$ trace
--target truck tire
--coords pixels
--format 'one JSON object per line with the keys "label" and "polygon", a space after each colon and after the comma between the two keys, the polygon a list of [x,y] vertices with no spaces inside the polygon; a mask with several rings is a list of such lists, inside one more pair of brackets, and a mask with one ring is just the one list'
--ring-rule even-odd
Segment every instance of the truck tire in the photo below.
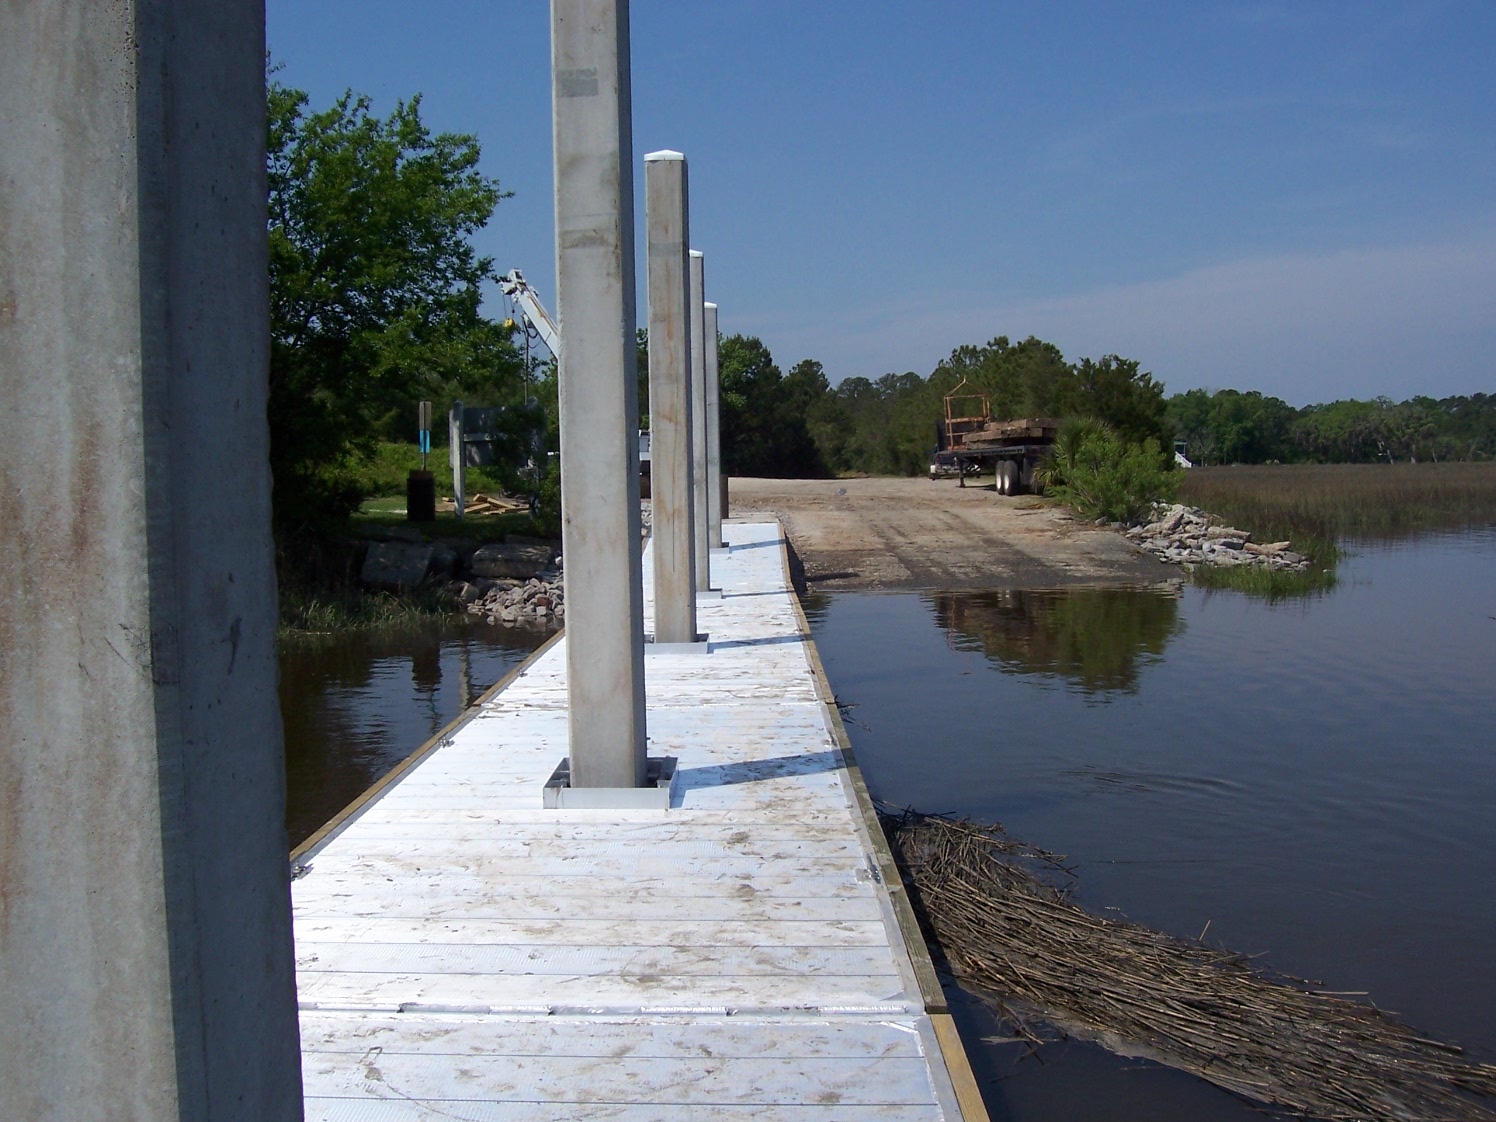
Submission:
{"label": "truck tire", "polygon": [[1028,489],[1028,481],[1025,477],[1025,461],[1013,461],[1012,466],[1012,476],[1009,491],[1010,495],[1019,495],[1025,493]]}
{"label": "truck tire", "polygon": [[997,490],[1000,495],[1013,495],[1017,493],[1017,482],[1018,472],[1016,463],[1011,460],[1003,460],[998,464],[997,473]]}

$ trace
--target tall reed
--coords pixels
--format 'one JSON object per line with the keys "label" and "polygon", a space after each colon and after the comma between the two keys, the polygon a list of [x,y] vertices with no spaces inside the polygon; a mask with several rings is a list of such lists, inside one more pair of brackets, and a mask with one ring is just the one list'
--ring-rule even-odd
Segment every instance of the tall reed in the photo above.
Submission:
{"label": "tall reed", "polygon": [[1179,500],[1206,510],[1251,533],[1257,541],[1287,539],[1314,557],[1317,547],[1344,539],[1396,537],[1430,531],[1496,524],[1496,463],[1434,463],[1424,464],[1285,465],[1196,468],[1182,473]]}

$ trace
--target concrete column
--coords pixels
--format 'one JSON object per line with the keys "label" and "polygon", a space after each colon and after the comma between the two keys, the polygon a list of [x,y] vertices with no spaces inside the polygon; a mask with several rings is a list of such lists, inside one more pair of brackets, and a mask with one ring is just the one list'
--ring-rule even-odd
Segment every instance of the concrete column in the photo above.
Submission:
{"label": "concrete column", "polygon": [[454,508],[456,519],[463,520],[465,512],[465,477],[464,406],[462,400],[455,400],[449,411],[449,463],[452,471]]}
{"label": "concrete column", "polygon": [[0,1053],[0,1116],[37,1122],[130,1119],[253,1122],[302,1118],[276,652],[277,619],[266,414],[269,332],[267,272],[263,5],[232,0],[145,0],[68,4],[0,4],[0,168],[0,517],[8,541],[0,552],[0,979],[6,1038]]}
{"label": "concrete column", "polygon": [[711,590],[709,565],[707,441],[703,438],[707,430],[706,409],[704,279],[704,254],[694,250],[689,253],[690,277],[691,349],[692,466],[694,535],[696,562],[696,589],[703,592]]}
{"label": "concrete column", "polygon": [[720,438],[720,380],[718,346],[718,306],[708,301],[704,304],[706,433],[708,536],[709,549],[723,548],[722,529],[722,484]]}
{"label": "concrete column", "polygon": [[687,162],[679,152],[661,151],[645,156],[648,265],[649,350],[654,621],[656,643],[692,643],[696,641],[696,596],[695,519],[692,471],[691,333]]}
{"label": "concrete column", "polygon": [[559,360],[564,559],[566,568],[571,784],[576,787],[638,788],[646,778],[636,361],[629,23],[628,0],[552,0],[553,107],[559,321],[565,342]]}

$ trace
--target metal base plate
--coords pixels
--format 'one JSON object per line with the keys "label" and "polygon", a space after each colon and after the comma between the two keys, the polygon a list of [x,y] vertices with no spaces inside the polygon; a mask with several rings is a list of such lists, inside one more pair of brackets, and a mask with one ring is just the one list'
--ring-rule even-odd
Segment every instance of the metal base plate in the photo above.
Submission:
{"label": "metal base plate", "polygon": [[664,643],[656,642],[653,636],[646,635],[644,649],[646,656],[653,654],[707,654],[709,649],[709,635],[705,633],[698,633],[695,642],[668,642]]}
{"label": "metal base plate", "polygon": [[642,787],[616,788],[575,788],[570,785],[570,765],[568,756],[560,762],[545,785],[542,805],[547,809],[669,809],[677,762],[675,757],[648,758],[646,762],[646,785]]}

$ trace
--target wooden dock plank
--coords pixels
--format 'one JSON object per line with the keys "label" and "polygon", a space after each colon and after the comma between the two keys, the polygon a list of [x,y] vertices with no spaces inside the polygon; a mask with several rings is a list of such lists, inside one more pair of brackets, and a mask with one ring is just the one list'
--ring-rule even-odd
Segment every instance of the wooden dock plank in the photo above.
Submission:
{"label": "wooden dock plank", "polygon": [[733,525],[734,551],[713,568],[727,594],[700,610],[710,652],[650,651],[645,658],[651,754],[678,757],[677,781],[670,811],[545,811],[540,787],[566,749],[565,639],[551,647],[405,773],[300,856],[293,886],[309,1120],[618,1118],[953,1119],[963,1117],[878,858],[872,851],[832,716],[820,698],[808,641],[789,591],[779,527]]}
{"label": "wooden dock plank", "polygon": [[621,1018],[536,1016],[522,1017],[433,1017],[410,1013],[395,1020],[383,1015],[356,1015],[309,1012],[301,1018],[303,1046],[308,1052],[363,1053],[373,1049],[452,1055],[587,1056],[602,1051],[611,1056],[678,1058],[710,1054],[721,1057],[774,1057],[861,1058],[871,1055],[917,1057],[923,1054],[919,1034],[910,1027],[893,1022],[869,1022],[853,1019],[804,1018],[791,1021],[741,1017],[705,1022],[697,1018]]}
{"label": "wooden dock plank", "polygon": [[297,969],[305,973],[419,973],[545,976],[570,976],[604,973],[628,978],[699,975],[794,977],[813,970],[820,977],[898,976],[887,947],[825,947],[812,945],[727,947],[715,946],[524,944],[353,942],[301,942],[296,948]]}
{"label": "wooden dock plank", "polygon": [[468,1101],[440,1100],[411,1101],[400,1097],[378,1098],[367,1092],[348,1098],[306,1097],[306,1122],[548,1122],[576,1122],[584,1118],[590,1122],[667,1122],[686,1117],[695,1122],[908,1122],[934,1122],[951,1117],[934,1107],[901,1104],[842,1106],[834,1103],[809,1105],[724,1104],[692,1102],[641,1104],[635,1101],[603,1101],[596,1099],[557,1103],[480,1100]]}
{"label": "wooden dock plank", "polygon": [[584,1008],[599,1011],[666,1011],[688,1009],[777,1010],[824,1011],[830,1009],[853,1009],[890,1015],[912,1012],[917,1004],[904,997],[898,974],[845,977],[812,975],[615,975],[581,974],[567,976],[463,975],[413,972],[394,974],[301,971],[298,975],[298,999],[308,1007],[369,1008],[395,1011],[408,1005],[470,1010]]}
{"label": "wooden dock plank", "polygon": [[655,919],[636,921],[613,919],[545,921],[473,920],[426,916],[414,918],[329,918],[304,917],[298,925],[298,947],[316,941],[597,946],[627,945],[644,946],[740,947],[765,945],[771,933],[784,946],[886,946],[888,938],[880,918],[863,921],[782,921],[770,932],[759,922],[682,920],[668,922]]}
{"label": "wooden dock plank", "polygon": [[[635,1058],[548,1056],[541,1063],[525,1056],[465,1056],[460,1067],[471,1097],[509,1098],[524,1102],[565,1102],[585,1104],[612,1098],[683,1106],[699,1102],[715,1105],[761,1105],[913,1106],[930,1101],[924,1057],[741,1058],[727,1059],[702,1055],[686,1058]],[[337,1097],[366,1093],[370,1083],[399,1088],[404,1097],[429,1100],[450,1093],[452,1067],[449,1057],[389,1050],[351,1067],[343,1057],[312,1063],[302,1072],[307,1094]]]}

